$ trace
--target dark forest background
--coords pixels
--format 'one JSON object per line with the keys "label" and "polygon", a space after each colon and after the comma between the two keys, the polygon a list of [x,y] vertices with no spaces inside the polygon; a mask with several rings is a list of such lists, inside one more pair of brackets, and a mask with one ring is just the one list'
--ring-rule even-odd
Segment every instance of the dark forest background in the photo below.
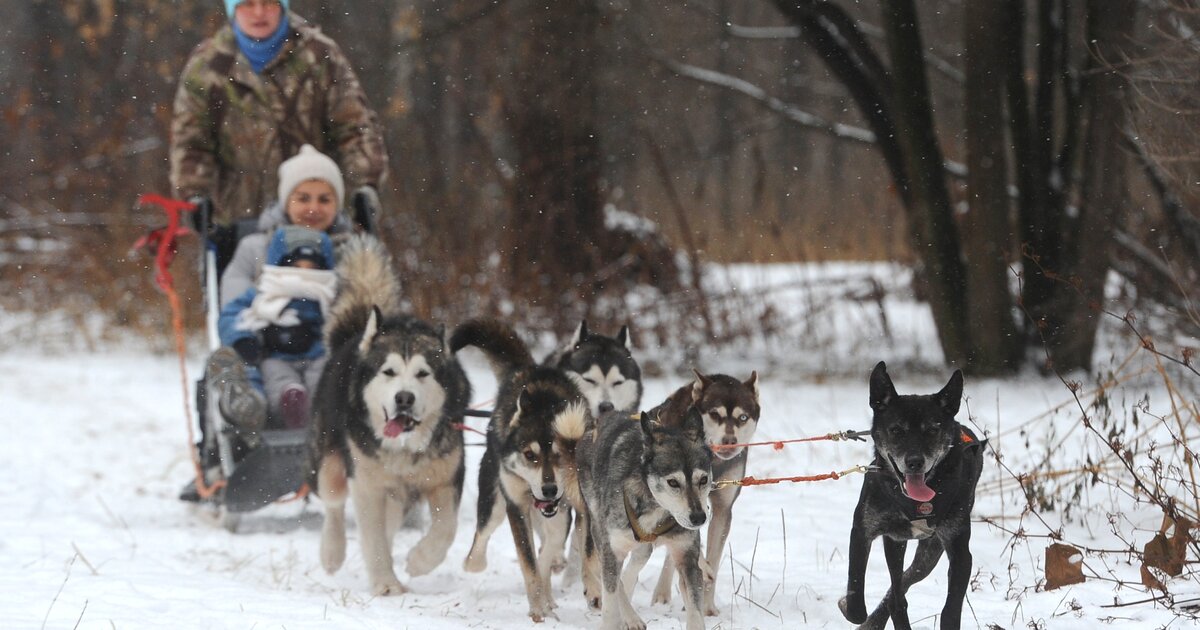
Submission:
{"label": "dark forest background", "polygon": [[[415,313],[453,322],[471,314],[494,313],[560,332],[586,317],[603,325],[635,319],[624,296],[648,291],[693,314],[646,333],[666,340],[693,324],[715,345],[729,335],[728,314],[715,313],[698,271],[705,262],[898,261],[918,270],[915,291],[931,304],[947,361],[980,373],[1012,372],[1047,349],[1058,368],[1091,367],[1107,272],[1122,274],[1127,300],[1169,320],[1172,332],[1194,340],[1200,324],[1193,302],[1200,256],[1200,35],[1200,11],[1193,0],[897,0],[864,1],[726,0],[533,2],[529,0],[292,0],[292,10],[319,24],[349,55],[385,128],[392,173],[383,193],[382,235],[394,249]],[[128,252],[135,238],[163,221],[155,209],[133,206],[139,192],[167,192],[167,132],[178,74],[191,49],[226,20],[220,3],[165,0],[39,0],[8,4],[0,36],[0,291],[5,309],[109,314],[113,323],[165,332],[148,260]],[[191,301],[198,294],[192,265],[176,263],[177,279]]]}

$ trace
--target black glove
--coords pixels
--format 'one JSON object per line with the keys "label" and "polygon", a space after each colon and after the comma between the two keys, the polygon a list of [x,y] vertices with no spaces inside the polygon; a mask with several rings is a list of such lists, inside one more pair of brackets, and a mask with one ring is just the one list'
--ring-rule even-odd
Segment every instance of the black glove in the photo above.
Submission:
{"label": "black glove", "polygon": [[195,210],[190,213],[191,223],[193,228],[198,234],[204,235],[213,228],[213,205],[210,197],[199,195],[195,195],[188,198],[188,201],[196,206]]}
{"label": "black glove", "polygon": [[352,196],[352,207],[354,211],[353,218],[356,224],[364,231],[371,234],[377,233],[377,218],[381,208],[378,193],[372,185],[364,185],[356,189]]}
{"label": "black glove", "polygon": [[273,324],[266,327],[262,332],[264,348],[270,352],[288,354],[302,354],[308,351],[320,338],[320,332],[319,327],[309,324],[301,324],[293,326],[281,326]]}
{"label": "black glove", "polygon": [[257,365],[261,358],[262,351],[260,342],[256,338],[250,337],[240,339],[233,344],[233,348],[247,365]]}

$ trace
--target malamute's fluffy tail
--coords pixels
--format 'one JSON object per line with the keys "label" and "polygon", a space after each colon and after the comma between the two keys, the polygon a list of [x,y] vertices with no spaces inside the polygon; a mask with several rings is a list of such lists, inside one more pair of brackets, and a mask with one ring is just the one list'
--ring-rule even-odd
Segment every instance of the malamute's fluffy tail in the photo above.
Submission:
{"label": "malamute's fluffy tail", "polygon": [[467,345],[477,347],[485,353],[498,379],[504,382],[513,371],[536,365],[531,353],[512,327],[498,320],[481,318],[469,320],[459,325],[454,331],[449,342],[451,351],[456,352]]}
{"label": "malamute's fluffy tail", "polygon": [[401,305],[401,289],[399,280],[393,271],[392,258],[383,244],[376,237],[366,234],[354,234],[338,245],[337,253],[338,294],[332,305],[325,326],[325,336],[327,345],[331,350],[356,339],[365,328],[373,307],[378,307],[384,315],[398,313]]}

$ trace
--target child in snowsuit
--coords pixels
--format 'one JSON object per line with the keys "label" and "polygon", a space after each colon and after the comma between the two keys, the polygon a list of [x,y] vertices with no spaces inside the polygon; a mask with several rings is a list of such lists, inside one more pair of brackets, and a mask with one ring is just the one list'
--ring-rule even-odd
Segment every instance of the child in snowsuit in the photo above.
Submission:
{"label": "child in snowsuit", "polygon": [[[300,428],[307,425],[309,410],[309,392],[314,391],[327,357],[322,337],[324,319],[336,291],[336,276],[333,270],[333,246],[328,234],[297,225],[285,225],[274,232],[268,244],[265,263],[256,284],[226,304],[221,311],[218,324],[222,344],[233,348],[248,365],[258,364],[262,386],[271,413],[287,428]],[[250,368],[251,382],[257,380]]]}

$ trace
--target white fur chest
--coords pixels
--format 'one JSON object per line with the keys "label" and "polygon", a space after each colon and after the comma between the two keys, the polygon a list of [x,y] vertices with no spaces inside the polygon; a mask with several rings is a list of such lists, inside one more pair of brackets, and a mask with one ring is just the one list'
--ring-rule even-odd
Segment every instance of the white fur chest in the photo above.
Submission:
{"label": "white fur chest", "polygon": [[377,451],[375,456],[368,456],[355,446],[352,445],[351,451],[356,466],[359,470],[385,474],[409,482],[417,481],[420,470],[417,460],[418,454],[407,450],[382,448]]}
{"label": "white fur chest", "polygon": [[934,534],[933,528],[929,526],[927,519],[920,519],[918,520],[910,521],[911,531],[911,539],[922,540],[928,538]]}

